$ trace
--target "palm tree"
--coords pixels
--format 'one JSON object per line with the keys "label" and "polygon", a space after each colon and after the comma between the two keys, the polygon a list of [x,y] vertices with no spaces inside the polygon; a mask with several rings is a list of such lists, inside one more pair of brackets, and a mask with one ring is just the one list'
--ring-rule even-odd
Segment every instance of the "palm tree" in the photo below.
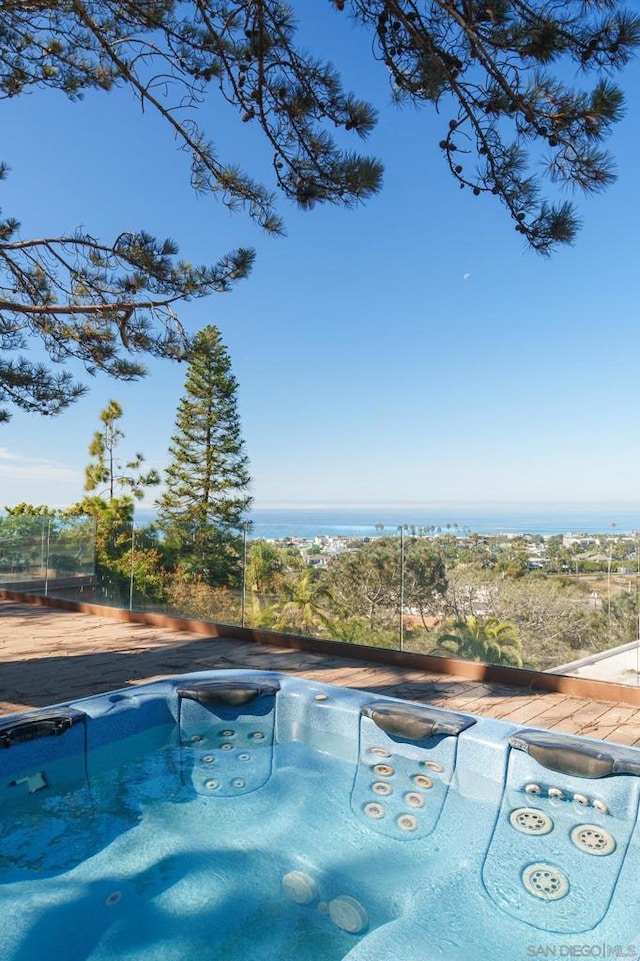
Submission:
{"label": "palm tree", "polygon": [[502,621],[494,617],[471,616],[454,621],[449,630],[439,635],[439,645],[433,653],[451,653],[468,660],[522,667],[521,647],[516,625],[509,621]]}
{"label": "palm tree", "polygon": [[249,601],[246,613],[246,624],[251,627],[257,629],[273,630],[279,615],[277,604],[264,603],[256,594],[252,594]]}
{"label": "palm tree", "polygon": [[285,567],[282,549],[277,545],[261,540],[256,540],[250,544],[246,575],[246,583],[251,592],[276,594],[281,588],[284,576]]}
{"label": "palm tree", "polygon": [[315,581],[313,570],[309,570],[299,579],[285,582],[282,587],[282,596],[284,600],[274,627],[279,631],[291,631],[304,634],[312,634],[316,632],[323,626],[328,624],[329,620],[323,608],[323,602],[328,595],[327,588]]}

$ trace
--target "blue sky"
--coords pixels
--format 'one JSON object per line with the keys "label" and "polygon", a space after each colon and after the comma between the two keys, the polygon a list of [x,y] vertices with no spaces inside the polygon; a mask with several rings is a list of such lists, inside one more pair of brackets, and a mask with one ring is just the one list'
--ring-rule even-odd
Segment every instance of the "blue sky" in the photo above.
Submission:
{"label": "blue sky", "polygon": [[[380,121],[366,149],[382,159],[386,168],[384,192],[356,211],[325,208],[303,213],[282,201],[287,237],[267,238],[242,214],[231,214],[214,200],[192,195],[187,158],[175,149],[170,133],[123,95],[92,95],[78,105],[50,92],[3,103],[3,158],[13,170],[0,189],[2,213],[19,217],[25,237],[70,231],[80,225],[104,239],[138,227],[176,239],[185,258],[208,263],[238,245],[255,246],[258,258],[253,273],[231,293],[188,305],[181,314],[190,331],[212,322],[220,327],[240,385],[238,398],[256,502],[637,502],[640,452],[637,430],[639,311],[637,131],[640,126],[640,65],[634,62],[622,79],[629,106],[609,145],[617,157],[618,182],[604,194],[579,204],[584,223],[575,246],[543,258],[526,250],[502,208],[491,198],[474,198],[450,179],[437,146],[448,118],[430,110],[401,112],[391,106],[385,71],[370,61],[367,39],[335,16],[318,14],[306,26],[317,50],[335,59],[349,85],[380,108]],[[124,407],[122,455],[144,451],[148,464],[162,470],[185,375],[181,367],[155,361],[146,380],[127,386],[100,376],[91,380],[89,395],[55,420],[17,413],[0,430],[0,507],[24,500],[64,506],[81,497],[87,449],[101,410],[112,397]],[[201,121],[225,158],[234,157],[259,173],[264,151],[247,125],[236,125],[214,99],[203,109]]]}

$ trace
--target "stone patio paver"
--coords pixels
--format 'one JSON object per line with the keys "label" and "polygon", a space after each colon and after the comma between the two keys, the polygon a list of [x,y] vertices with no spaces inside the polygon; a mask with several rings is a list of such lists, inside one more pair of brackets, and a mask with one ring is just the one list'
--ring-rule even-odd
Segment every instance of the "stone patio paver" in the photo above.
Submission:
{"label": "stone patio paver", "polygon": [[159,627],[121,622],[109,617],[35,606],[0,599],[0,715],[61,702],[177,674],[214,669],[247,668],[286,672],[314,680],[417,701],[530,726],[540,726],[626,744],[640,744],[640,709],[556,693],[540,693],[499,683],[478,682],[453,675],[443,675],[351,658],[346,644],[344,657],[309,651],[301,651]]}

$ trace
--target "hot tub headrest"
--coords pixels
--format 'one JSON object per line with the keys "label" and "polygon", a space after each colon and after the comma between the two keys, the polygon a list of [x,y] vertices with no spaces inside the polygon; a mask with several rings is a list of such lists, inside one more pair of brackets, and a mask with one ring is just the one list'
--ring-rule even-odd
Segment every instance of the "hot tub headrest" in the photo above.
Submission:
{"label": "hot tub headrest", "polygon": [[583,740],[566,735],[540,731],[522,731],[510,738],[511,747],[529,754],[541,765],[547,769],[567,775],[593,779],[598,779],[618,775],[640,775],[640,756],[635,752],[627,751],[623,748],[607,745],[607,750]]}
{"label": "hot tub headrest", "polygon": [[38,711],[30,711],[27,716],[11,719],[0,726],[0,747],[9,748],[18,744],[48,736],[59,736],[87,716],[82,712],[72,708],[55,708]]}
{"label": "hot tub headrest", "polygon": [[259,678],[252,679],[224,680],[202,680],[179,686],[176,691],[180,697],[197,701],[202,704],[236,707],[248,704],[263,696],[274,696],[280,689],[280,684],[276,681]]}
{"label": "hot tub headrest", "polygon": [[400,739],[414,741],[423,740],[434,735],[456,736],[475,723],[474,719],[458,713],[416,704],[399,704],[379,701],[364,705],[361,709],[362,714],[372,719],[377,726],[386,733]]}

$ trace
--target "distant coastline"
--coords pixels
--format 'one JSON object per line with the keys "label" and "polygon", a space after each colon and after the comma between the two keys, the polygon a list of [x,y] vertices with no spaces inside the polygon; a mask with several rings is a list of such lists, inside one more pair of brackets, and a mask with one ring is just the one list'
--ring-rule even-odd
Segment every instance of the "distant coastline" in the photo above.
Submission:
{"label": "distant coastline", "polygon": [[[396,533],[402,524],[421,532],[464,534],[469,532],[487,535],[512,534],[627,534],[640,530],[640,505],[578,504],[529,504],[445,504],[423,505],[414,504],[326,505],[294,505],[262,506],[254,508],[248,518],[252,523],[250,537],[255,538],[282,539],[288,537],[311,538],[317,536],[370,537]],[[154,516],[154,510],[137,509],[136,516],[138,524],[150,523]]]}

